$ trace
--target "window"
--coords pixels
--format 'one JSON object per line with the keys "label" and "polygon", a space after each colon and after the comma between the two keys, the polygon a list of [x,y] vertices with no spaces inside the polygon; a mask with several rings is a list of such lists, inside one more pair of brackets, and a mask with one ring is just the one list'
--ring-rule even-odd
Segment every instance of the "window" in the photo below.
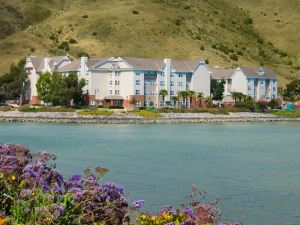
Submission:
{"label": "window", "polygon": [[160,74],[161,77],[164,77],[165,75],[164,71],[163,73],[162,71]]}
{"label": "window", "polygon": [[136,76],[140,76],[140,72],[138,71],[135,72]]}
{"label": "window", "polygon": [[160,81],[160,86],[165,86],[165,82],[164,81]]}
{"label": "window", "polygon": [[113,91],[111,90],[109,90],[109,95],[112,95]]}
{"label": "window", "polygon": [[160,101],[160,106],[164,106],[164,102],[162,101]]}
{"label": "window", "polygon": [[141,105],[141,101],[137,101],[135,104],[136,107],[140,107]]}
{"label": "window", "polygon": [[260,81],[260,84],[263,85],[264,83],[264,81]]}
{"label": "window", "polygon": [[150,93],[151,96],[155,96],[155,90],[151,90]]}
{"label": "window", "polygon": [[120,94],[120,90],[115,90],[115,95],[119,95]]}
{"label": "window", "polygon": [[115,85],[120,85],[120,81],[119,80],[115,80]]}
{"label": "window", "polygon": [[273,87],[273,91],[276,91],[276,87]]}
{"label": "window", "polygon": [[144,85],[146,86],[149,82],[149,80],[144,80]]}
{"label": "window", "polygon": [[144,95],[148,95],[148,93],[146,89],[144,91]]}
{"label": "window", "polygon": [[112,85],[113,83],[113,81],[111,80],[109,80],[109,85]]}
{"label": "window", "polygon": [[248,90],[251,91],[251,86],[248,86]]}
{"label": "window", "polygon": [[140,95],[141,94],[141,90],[137,89],[135,92],[136,95]]}
{"label": "window", "polygon": [[85,84],[88,85],[89,84],[89,80],[85,80]]}
{"label": "window", "polygon": [[115,76],[120,76],[120,72],[115,72]]}
{"label": "window", "polygon": [[156,72],[152,71],[150,72],[150,76],[156,76],[158,74]]}
{"label": "window", "polygon": [[183,106],[183,102],[181,101],[179,101],[178,104],[179,107],[182,107]]}
{"label": "window", "polygon": [[145,106],[150,106],[150,102],[148,101],[146,101],[144,102]]}
{"label": "window", "polygon": [[181,82],[178,82],[178,86],[182,87],[183,86],[183,82],[179,81]]}
{"label": "window", "polygon": [[183,73],[179,73],[178,76],[179,77],[183,77]]}
{"label": "window", "polygon": [[170,93],[171,96],[174,96],[175,95],[174,91],[171,90]]}
{"label": "window", "polygon": [[171,86],[175,86],[174,81],[171,81],[170,87]]}
{"label": "window", "polygon": [[171,77],[175,77],[175,73],[171,73]]}
{"label": "window", "polygon": [[155,85],[155,80],[150,80],[150,85]]}
{"label": "window", "polygon": [[276,80],[273,80],[273,84],[277,83],[276,82]]}
{"label": "window", "polygon": [[140,85],[141,81],[140,83],[140,80],[136,80],[135,84],[138,85]]}

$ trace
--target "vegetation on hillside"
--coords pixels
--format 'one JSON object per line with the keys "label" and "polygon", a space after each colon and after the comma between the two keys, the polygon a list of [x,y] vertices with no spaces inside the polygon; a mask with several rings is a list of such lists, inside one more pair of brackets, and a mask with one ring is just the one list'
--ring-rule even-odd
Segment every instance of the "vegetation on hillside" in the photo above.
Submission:
{"label": "vegetation on hillside", "polygon": [[[299,65],[299,55],[293,53],[283,44],[276,45],[271,41],[276,40],[270,35],[261,35],[257,15],[253,11],[248,12],[247,3],[241,8],[239,1],[218,0],[214,1],[202,0],[153,0],[145,1],[123,0],[101,0],[86,1],[54,0],[49,2],[44,6],[50,5],[56,7],[44,7],[51,10],[51,14],[42,20],[36,19],[33,25],[22,31],[16,32],[0,42],[0,49],[3,53],[0,57],[0,71],[5,71],[10,63],[16,61],[21,56],[25,56],[29,54],[51,54],[56,55],[69,53],[74,58],[84,55],[88,55],[92,57],[111,56],[129,56],[163,58],[168,57],[179,59],[198,59],[203,58],[212,65],[230,67],[239,65],[254,66],[264,65],[273,67],[275,71],[279,73],[281,84],[285,83],[287,79],[295,78],[300,74]],[[281,18],[285,13],[296,19],[297,13],[288,6],[281,9],[277,16]],[[292,36],[299,39],[299,32],[292,33],[294,27],[293,23],[285,24],[286,30],[290,27]],[[42,0],[24,1],[23,5],[30,5],[45,2]],[[299,43],[293,42],[293,48],[299,53]],[[273,25],[277,28],[278,24],[275,20],[274,24],[262,27],[268,30]],[[266,11],[266,5],[262,5],[261,12]],[[293,3],[296,9],[298,7],[297,3]],[[270,18],[270,11],[266,17]],[[2,0],[7,4],[8,0]],[[278,32],[273,34],[279,36]],[[287,42],[291,41],[287,37]]]}

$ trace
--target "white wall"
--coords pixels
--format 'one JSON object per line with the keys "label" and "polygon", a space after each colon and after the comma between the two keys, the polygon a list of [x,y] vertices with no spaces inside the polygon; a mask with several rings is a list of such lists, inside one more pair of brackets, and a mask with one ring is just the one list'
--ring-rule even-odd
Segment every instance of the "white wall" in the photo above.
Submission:
{"label": "white wall", "polygon": [[210,96],[210,84],[211,80],[210,76],[210,72],[206,65],[204,64],[200,64],[196,69],[193,75],[192,74],[191,85],[191,90],[198,92],[202,92],[206,98],[207,97]]}
{"label": "white wall", "polygon": [[241,70],[237,69],[232,76],[232,92],[240,92],[246,95],[247,95],[247,79],[243,72]]}

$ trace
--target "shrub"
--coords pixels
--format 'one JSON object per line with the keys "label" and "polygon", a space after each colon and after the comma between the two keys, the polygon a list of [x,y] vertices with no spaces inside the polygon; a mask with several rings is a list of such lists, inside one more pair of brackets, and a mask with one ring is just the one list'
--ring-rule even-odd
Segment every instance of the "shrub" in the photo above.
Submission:
{"label": "shrub", "polygon": [[175,25],[180,26],[181,24],[181,20],[180,19],[176,19],[175,21]]}
{"label": "shrub", "polygon": [[82,18],[88,18],[88,15],[83,15]]}
{"label": "shrub", "polygon": [[209,64],[209,59],[205,59],[205,63],[208,64]]}
{"label": "shrub", "polygon": [[58,46],[59,49],[64,49],[62,50],[69,51],[70,50],[69,43],[65,41],[61,42]]}
{"label": "shrub", "polygon": [[243,52],[241,51],[237,51],[237,55],[243,56]]}
{"label": "shrub", "polygon": [[280,99],[272,99],[268,104],[267,106],[271,108],[272,109],[276,109],[280,108],[281,104],[281,103]]}
{"label": "shrub", "polygon": [[86,57],[90,58],[89,54],[85,52],[81,51],[78,53],[77,52],[77,56],[80,57]]}
{"label": "shrub", "polygon": [[124,109],[124,107],[123,106],[119,106],[113,105],[115,106],[109,106],[110,109]]}
{"label": "shrub", "polygon": [[238,61],[238,56],[235,54],[231,54],[229,57],[230,59],[234,61]]}
{"label": "shrub", "polygon": [[133,10],[132,13],[135,14],[139,14],[139,11],[135,10]]}
{"label": "shrub", "polygon": [[10,111],[13,109],[9,106],[0,106],[0,111],[5,112]]}
{"label": "shrub", "polygon": [[20,112],[75,112],[75,109],[71,108],[62,107],[58,106],[57,107],[49,106],[38,106],[22,105],[19,109]]}
{"label": "shrub", "polygon": [[200,50],[205,50],[205,48],[206,47],[202,46],[201,45]]}
{"label": "shrub", "polygon": [[70,38],[69,41],[70,44],[77,44],[78,43],[77,40],[73,39],[74,38]]}

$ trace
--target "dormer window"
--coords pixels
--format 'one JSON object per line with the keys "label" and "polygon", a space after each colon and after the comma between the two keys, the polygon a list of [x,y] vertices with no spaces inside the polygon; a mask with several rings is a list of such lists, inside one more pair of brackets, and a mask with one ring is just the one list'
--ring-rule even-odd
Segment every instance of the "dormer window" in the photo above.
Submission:
{"label": "dormer window", "polygon": [[257,73],[259,76],[263,76],[265,72],[264,71],[262,68],[258,70]]}

